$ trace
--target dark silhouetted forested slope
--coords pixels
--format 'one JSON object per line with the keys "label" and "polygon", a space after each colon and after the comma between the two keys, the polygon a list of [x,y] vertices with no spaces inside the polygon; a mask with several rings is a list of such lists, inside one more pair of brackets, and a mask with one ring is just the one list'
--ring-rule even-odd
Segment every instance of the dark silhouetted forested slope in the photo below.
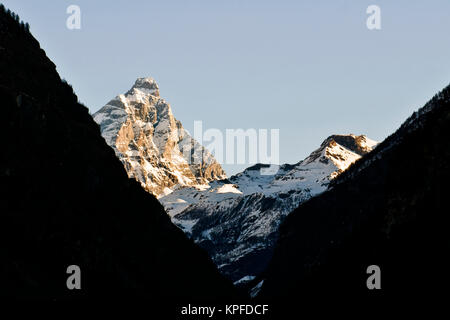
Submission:
{"label": "dark silhouetted forested slope", "polygon": [[[60,79],[55,67],[29,32],[27,25],[18,23],[18,19],[0,9],[0,284],[0,295],[23,298],[97,298],[106,296],[127,298],[138,297],[201,300],[214,300],[234,294],[233,286],[221,277],[205,252],[196,247],[181,231],[173,225],[157,200],[142,189],[136,181],[128,178],[123,166],[101,136],[98,126],[89,115],[87,108],[79,104],[70,86]],[[70,292],[66,287],[66,268],[73,264],[81,266],[82,290]]]}

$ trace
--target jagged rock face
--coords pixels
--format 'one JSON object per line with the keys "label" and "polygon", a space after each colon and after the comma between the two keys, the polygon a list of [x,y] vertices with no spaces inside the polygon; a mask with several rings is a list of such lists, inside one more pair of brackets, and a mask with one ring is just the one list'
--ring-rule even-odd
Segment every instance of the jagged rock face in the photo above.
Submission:
{"label": "jagged rock face", "polygon": [[115,150],[116,154],[124,165],[130,177],[134,177],[149,192],[159,196],[170,193],[173,187],[177,185],[183,186],[202,185],[214,180],[226,178],[225,172],[210,153],[187,133],[180,122],[174,118],[170,105],[159,96],[159,87],[152,78],[139,78],[127,93],[118,96],[94,114],[94,120],[100,125],[102,134],[108,144]]}
{"label": "jagged rock face", "polygon": [[239,284],[252,279],[264,270],[272,254],[272,250],[277,237],[277,232],[280,222],[301,203],[326,190],[331,180],[349,167],[352,163],[371,150],[377,143],[364,136],[346,135],[335,135],[328,138],[307,158],[294,165],[287,164],[279,166],[278,171],[275,175],[261,175],[260,169],[268,165],[258,164],[249,168],[227,180],[214,182],[209,187],[181,188],[160,199],[166,210],[172,217],[172,221],[181,228],[201,246],[207,250],[222,273]]}

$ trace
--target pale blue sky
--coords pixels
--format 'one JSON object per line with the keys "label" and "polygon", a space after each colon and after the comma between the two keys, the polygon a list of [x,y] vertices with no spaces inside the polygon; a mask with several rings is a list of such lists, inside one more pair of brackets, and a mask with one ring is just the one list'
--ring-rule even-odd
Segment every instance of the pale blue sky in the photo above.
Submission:
{"label": "pale blue sky", "polygon": [[[339,133],[367,134],[371,139],[382,140],[396,129],[409,115],[450,82],[450,0],[415,1],[411,0],[366,1],[362,0],[258,1],[161,1],[91,1],[7,0],[2,2],[30,23],[32,32],[57,67],[62,77],[72,84],[80,100],[94,112],[115,96],[129,89],[137,77],[151,76],[159,83],[161,95],[172,105],[174,115],[192,132],[194,120],[202,120],[204,128],[252,128],[280,128],[280,161],[294,163],[304,158],[330,134]],[[370,32],[366,27],[366,9],[371,3],[381,6],[382,30]],[[80,5],[82,13],[82,30],[66,29],[66,8],[71,4]],[[243,166],[224,166],[230,175]]]}

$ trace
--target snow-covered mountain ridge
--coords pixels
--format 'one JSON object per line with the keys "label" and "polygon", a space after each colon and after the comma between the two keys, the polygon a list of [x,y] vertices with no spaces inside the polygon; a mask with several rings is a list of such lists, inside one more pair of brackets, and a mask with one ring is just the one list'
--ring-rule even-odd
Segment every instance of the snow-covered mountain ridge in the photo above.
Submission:
{"label": "snow-covered mountain ridge", "polygon": [[345,135],[334,135],[327,138],[318,149],[313,152],[304,160],[292,165],[287,164],[281,165],[276,175],[260,175],[260,168],[268,165],[257,164],[225,180],[215,181],[207,185],[179,188],[160,199],[174,223],[180,227],[200,245],[208,251],[221,272],[236,282],[242,283],[262,272],[271,256],[272,249],[276,239],[278,227],[284,217],[293,210],[302,202],[326,190],[330,181],[344,171],[355,161],[373,149],[377,143],[365,136]]}

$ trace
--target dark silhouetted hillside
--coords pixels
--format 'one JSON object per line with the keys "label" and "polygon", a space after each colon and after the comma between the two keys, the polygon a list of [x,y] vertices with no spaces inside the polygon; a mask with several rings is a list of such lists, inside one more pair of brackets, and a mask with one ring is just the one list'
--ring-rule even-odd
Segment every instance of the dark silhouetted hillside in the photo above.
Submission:
{"label": "dark silhouetted hillside", "polygon": [[[360,160],[331,184],[332,189],[304,203],[286,218],[280,229],[280,238],[272,261],[266,273],[260,296],[279,300],[309,296],[321,296],[329,294],[336,298],[350,296],[359,298],[382,297],[398,298],[415,296],[416,298],[438,296],[441,289],[449,288],[450,253],[450,211],[448,187],[450,179],[450,86],[433,98],[426,106],[411,116],[397,131]],[[368,291],[366,284],[367,277],[366,270],[369,265],[378,265],[381,269],[381,291]]]}
{"label": "dark silhouetted hillside", "polygon": [[[221,277],[205,252],[196,247],[181,231],[173,225],[157,200],[142,189],[136,181],[128,178],[123,166],[101,136],[98,126],[89,115],[87,108],[79,104],[71,87],[59,77],[55,67],[29,32],[27,26],[19,23],[17,18],[0,9],[0,136],[1,141],[0,166],[0,295],[9,297],[55,299],[61,298],[142,297],[173,299],[214,300],[234,294],[233,286]],[[66,289],[66,268],[73,264],[81,266],[82,288],[79,292]]]}

